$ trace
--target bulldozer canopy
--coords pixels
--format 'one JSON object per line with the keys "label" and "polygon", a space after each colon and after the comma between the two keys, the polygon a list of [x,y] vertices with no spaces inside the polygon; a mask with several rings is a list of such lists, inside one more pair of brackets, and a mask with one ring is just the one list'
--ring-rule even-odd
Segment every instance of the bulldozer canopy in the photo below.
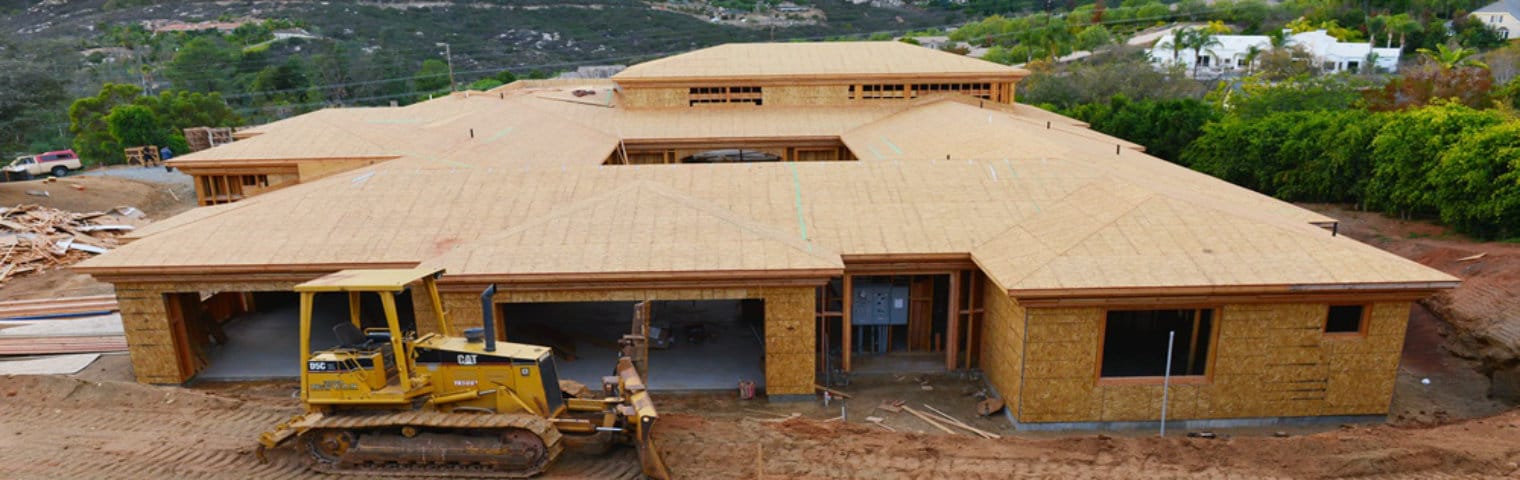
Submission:
{"label": "bulldozer canopy", "polygon": [[365,269],[343,270],[295,286],[293,290],[300,292],[376,291],[401,291],[410,283],[426,277],[442,274],[442,269],[431,267],[417,267],[409,269]]}

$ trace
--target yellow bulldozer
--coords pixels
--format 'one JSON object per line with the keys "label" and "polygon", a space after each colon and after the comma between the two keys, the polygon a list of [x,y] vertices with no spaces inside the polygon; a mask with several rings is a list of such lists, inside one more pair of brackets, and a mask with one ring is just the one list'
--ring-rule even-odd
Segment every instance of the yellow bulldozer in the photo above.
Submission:
{"label": "yellow bulldozer", "polygon": [[[550,348],[496,340],[491,299],[496,286],[492,285],[481,296],[484,324],[453,336],[435,284],[443,270],[415,269],[345,270],[295,286],[300,296],[300,397],[307,411],[259,436],[258,457],[292,439],[307,454],[313,470],[338,474],[525,478],[547,471],[567,445],[610,446],[617,443],[634,445],[646,477],[668,480],[669,474],[651,437],[658,415],[642,381],[642,361],[624,355],[603,383],[602,394],[574,396],[562,392]],[[350,318],[334,327],[339,345],[313,353],[311,344],[314,297],[327,292],[348,295]],[[398,318],[395,296],[419,281],[423,291],[413,291],[429,300],[441,332],[420,334],[403,328]],[[363,295],[378,295],[385,316],[385,328],[362,329],[360,306]]]}

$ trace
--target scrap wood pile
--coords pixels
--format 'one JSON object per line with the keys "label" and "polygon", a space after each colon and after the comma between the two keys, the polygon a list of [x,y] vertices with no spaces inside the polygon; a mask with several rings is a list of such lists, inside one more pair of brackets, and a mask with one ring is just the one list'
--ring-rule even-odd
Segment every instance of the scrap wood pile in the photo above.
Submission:
{"label": "scrap wood pile", "polygon": [[34,205],[20,205],[12,208],[0,208],[0,285],[12,278],[28,274],[38,273],[69,265],[98,254],[104,253],[121,244],[118,237],[134,229],[144,218],[143,212],[131,207],[118,207],[108,212],[78,213]]}

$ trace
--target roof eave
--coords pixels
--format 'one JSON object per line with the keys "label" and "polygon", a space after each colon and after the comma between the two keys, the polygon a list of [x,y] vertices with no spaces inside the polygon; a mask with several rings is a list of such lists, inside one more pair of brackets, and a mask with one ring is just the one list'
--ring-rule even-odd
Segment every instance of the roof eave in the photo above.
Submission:
{"label": "roof eave", "polygon": [[1422,298],[1440,291],[1455,288],[1460,284],[1460,280],[1439,281],[1340,283],[1255,285],[1204,285],[1182,286],[1116,287],[1028,289],[1012,288],[1007,290],[1009,295],[1022,301],[1049,301],[1067,299],[1084,299],[1105,298],[1121,301],[1126,298],[1145,297],[1192,297],[1215,296],[1283,296],[1367,294],[1398,294],[1411,297]]}

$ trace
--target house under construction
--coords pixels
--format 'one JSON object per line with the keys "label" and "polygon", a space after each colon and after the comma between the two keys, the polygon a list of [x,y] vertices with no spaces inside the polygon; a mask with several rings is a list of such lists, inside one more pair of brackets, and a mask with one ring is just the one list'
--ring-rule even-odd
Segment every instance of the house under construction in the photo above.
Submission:
{"label": "house under construction", "polygon": [[[581,363],[594,383],[628,324],[634,302],[649,302],[654,324],[673,334],[670,348],[652,353],[649,368],[653,388],[730,388],[740,380],[756,380],[772,399],[809,394],[833,372],[981,369],[1021,427],[1063,427],[1157,420],[1169,372],[1169,418],[1242,420],[1387,414],[1412,302],[1457,284],[1455,278],[1336,234],[1336,220],[1149,156],[1140,146],[1092,131],[1081,122],[1014,102],[1015,86],[1027,71],[896,42],[727,44],[636,65],[607,80],[521,81],[486,92],[463,92],[405,107],[328,109],[237,132],[238,141],[169,161],[194,178],[202,207],[140,229],[129,244],[74,267],[115,285],[136,374],[141,382],[175,384],[221,371],[252,368],[259,349],[290,349],[273,362],[295,370],[291,286],[344,268],[443,267],[441,301],[458,329],[481,322],[480,293],[494,283],[497,330],[507,339],[554,346],[569,377]],[[421,332],[436,330],[431,298],[409,298],[410,319]],[[374,308],[335,301],[330,311]]]}

